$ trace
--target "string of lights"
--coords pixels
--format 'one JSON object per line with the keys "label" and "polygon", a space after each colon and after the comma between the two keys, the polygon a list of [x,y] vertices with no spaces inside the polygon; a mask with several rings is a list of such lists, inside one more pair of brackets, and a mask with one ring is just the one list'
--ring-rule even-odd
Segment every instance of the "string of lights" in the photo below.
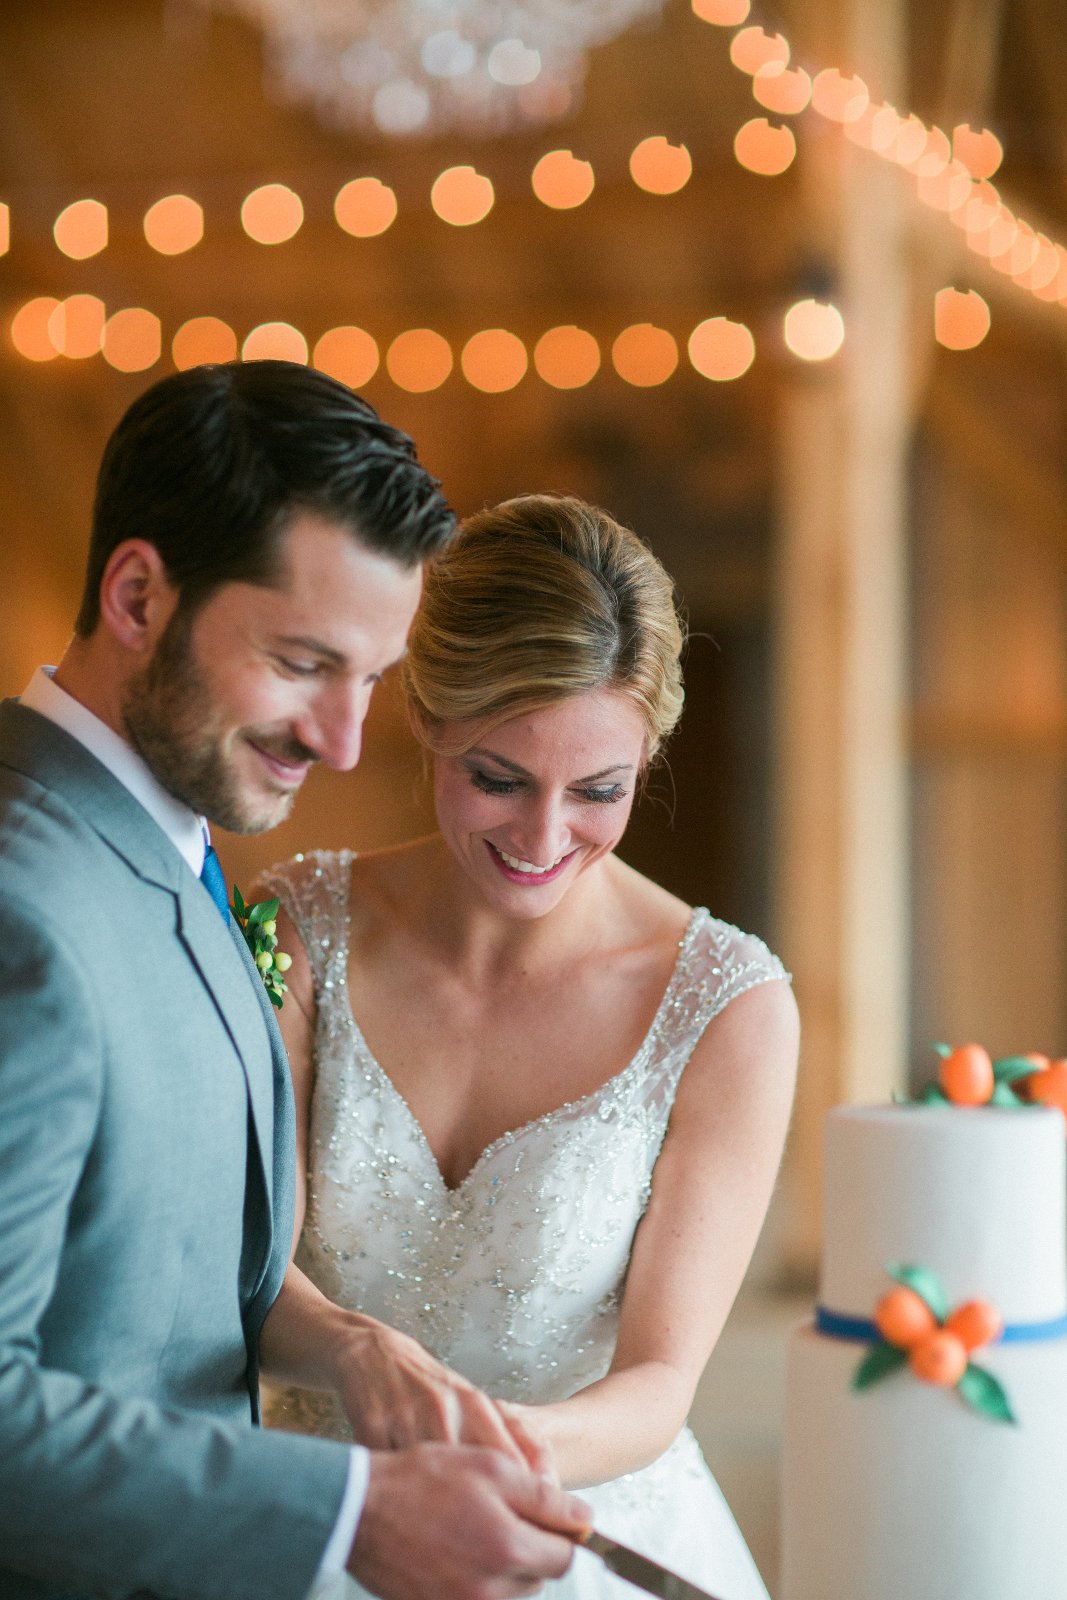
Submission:
{"label": "string of lights", "polygon": [[[406,329],[387,342],[351,324],[327,329],[311,347],[305,335],[288,321],[259,323],[241,342],[233,328],[215,316],[198,316],[184,322],[173,335],[169,352],[177,370],[206,362],[271,358],[309,363],[357,388],[368,383],[382,367],[394,384],[410,392],[426,392],[440,387],[456,369],[473,388],[497,394],[516,387],[532,369],[543,382],[561,391],[585,386],[605,364],[600,342],[591,332],[569,324],[548,329],[528,348],[512,331],[500,328],[477,330],[457,351],[441,333],[429,328]],[[161,319],[145,307],[126,307],[109,315],[100,297],[82,293],[62,299],[40,295],[22,305],[11,322],[11,340],[21,356],[38,364],[62,356],[77,360],[100,355],[118,371],[145,371],[162,359],[163,333]],[[646,322],[624,327],[611,341],[608,356],[615,374],[634,387],[654,387],[672,378],[681,360],[679,342],[669,330]],[[726,382],[743,376],[755,358],[755,340],[745,324],[711,316],[697,325],[683,342],[692,369],[711,381]]]}
{"label": "string of lights", "polygon": [[[750,77],[755,102],[780,118],[810,111],[840,126],[848,140],[886,162],[894,163],[913,178],[918,202],[947,216],[960,232],[968,250],[1037,299],[1067,308],[1067,250],[1011,211],[991,181],[1004,159],[1001,143],[992,131],[961,124],[949,132],[873,97],[863,79],[831,67],[812,76],[803,67],[791,66],[792,48],[785,36],[748,23],[752,0],[690,0],[695,14],[712,25],[735,29],[728,51],[733,66]],[[988,303],[975,291],[947,286],[935,295],[934,335],[947,349],[971,349],[985,337],[991,322]],[[755,117],[743,125],[735,138],[735,156],[751,170],[771,176],[787,169],[796,155],[796,140],[788,124],[773,125],[766,117]]]}
{"label": "string of lights", "polygon": [[[840,126],[847,139],[912,176],[918,202],[949,216],[969,250],[1037,299],[1067,307],[1067,250],[1012,212],[991,182],[1004,153],[994,133],[960,124],[951,133],[873,98],[863,80],[830,67],[813,75],[792,62],[792,47],[784,35],[747,24],[752,0],[691,0],[692,10],[702,21],[733,30],[728,56],[736,69],[749,77],[754,101],[777,120],[759,114],[745,122],[734,137],[734,156],[745,169],[770,178],[787,170],[796,158],[798,141],[787,119],[809,112]],[[492,393],[513,389],[532,370],[545,382],[562,390],[591,382],[604,363],[594,334],[570,325],[549,329],[528,350],[516,334],[504,329],[480,329],[456,352],[444,336],[428,328],[407,329],[386,342],[355,326],[331,327],[313,342],[287,321],[260,323],[243,337],[214,315],[186,320],[169,338],[170,357],[178,369],[206,360],[274,357],[312,363],[353,384],[365,383],[382,368],[394,383],[413,392],[435,390],[456,371],[473,387]],[[32,362],[101,356],[120,371],[144,371],[163,358],[162,319],[145,307],[108,308],[92,293],[66,297],[35,296],[16,310],[9,324],[13,349]],[[693,369],[714,381],[734,381],[750,369],[757,351],[752,331],[742,323],[715,315],[702,321],[684,340]],[[610,364],[624,381],[645,388],[668,381],[680,364],[678,340],[669,330],[643,322],[623,329],[610,344]],[[401,211],[395,190],[376,175],[346,180],[333,199],[336,226],[357,240],[378,237],[391,227]],[[442,170],[430,187],[429,204],[440,221],[455,227],[475,227],[489,216],[497,199],[491,177],[469,164]],[[274,181],[251,190],[239,205],[245,235],[262,246],[281,246],[296,237],[305,222],[304,202],[291,187]],[[540,157],[529,176],[533,194],[545,207],[563,211],[587,204],[597,187],[593,164],[567,149],[556,149]],[[177,256],[195,249],[205,238],[204,208],[190,195],[175,193],[154,201],[143,214],[144,239],[159,255]],[[783,317],[783,339],[793,354],[809,362],[829,359],[840,348],[847,330],[839,308],[818,298],[792,304]],[[686,146],[652,134],[635,145],[627,165],[633,184],[655,196],[676,195],[692,178],[693,160]],[[988,303],[975,291],[946,286],[934,298],[934,335],[945,348],[960,350],[978,345],[991,327]],[[55,245],[72,260],[89,260],[109,247],[109,213],[103,201],[89,196],[65,206],[52,225]],[[0,256],[11,247],[12,218],[9,204],[0,201]]]}
{"label": "string of lights", "polygon": [[[548,329],[528,350],[517,335],[505,329],[480,329],[456,351],[443,335],[429,328],[408,329],[386,342],[353,325],[328,329],[313,343],[288,321],[260,323],[243,338],[217,316],[198,316],[183,322],[170,339],[170,356],[179,369],[205,361],[274,357],[313,364],[357,387],[382,370],[399,387],[418,393],[437,388],[456,372],[474,388],[496,394],[513,388],[531,372],[557,390],[587,385],[606,363],[594,334],[569,324]],[[100,356],[121,371],[144,371],[163,358],[162,320],[146,307],[126,307],[109,314],[102,299],[90,293],[65,297],[36,296],[17,309],[10,326],[12,343],[21,356],[34,362]],[[648,322],[624,327],[612,341],[607,355],[614,373],[633,386],[650,387],[666,382],[677,371],[681,358],[676,334]],[[720,315],[707,318],[682,339],[692,368],[714,382],[740,378],[755,360],[756,344],[749,327]],[[248,193],[240,206],[240,224],[249,238],[264,246],[282,245],[296,236],[306,219],[302,198],[286,185],[270,182]],[[400,214],[396,192],[378,177],[361,176],[341,185],[332,208],[338,226],[357,239],[373,238],[385,232]],[[475,226],[490,214],[496,199],[491,179],[471,166],[455,166],[441,172],[430,187],[430,207],[443,222],[456,227]],[[205,237],[204,209],[190,195],[173,194],[154,202],[143,215],[144,237],[153,250],[171,257],[194,249]],[[585,204],[597,185],[592,164],[561,148],[540,157],[531,174],[531,191],[546,207],[563,211]],[[688,150],[657,135],[641,140],[629,156],[628,169],[635,185],[656,196],[677,193],[690,179],[694,167]],[[81,199],[62,209],[52,228],[56,246],[71,259],[86,260],[108,249],[108,210],[99,199]]]}

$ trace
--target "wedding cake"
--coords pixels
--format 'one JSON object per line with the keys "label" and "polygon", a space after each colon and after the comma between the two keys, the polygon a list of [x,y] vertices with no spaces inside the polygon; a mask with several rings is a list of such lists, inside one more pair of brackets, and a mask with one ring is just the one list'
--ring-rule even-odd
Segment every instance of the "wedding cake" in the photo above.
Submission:
{"label": "wedding cake", "polygon": [[[783,1471],[782,1600],[1067,1600],[1067,1188],[1064,1117],[1045,1107],[904,1105],[837,1108],[825,1125],[822,1265],[816,1319],[793,1335],[788,1356]],[[939,1341],[954,1319],[947,1309],[978,1302],[1004,1319],[1001,1337],[965,1352],[966,1377],[926,1381],[874,1321],[885,1296],[915,1283],[936,1304]]]}

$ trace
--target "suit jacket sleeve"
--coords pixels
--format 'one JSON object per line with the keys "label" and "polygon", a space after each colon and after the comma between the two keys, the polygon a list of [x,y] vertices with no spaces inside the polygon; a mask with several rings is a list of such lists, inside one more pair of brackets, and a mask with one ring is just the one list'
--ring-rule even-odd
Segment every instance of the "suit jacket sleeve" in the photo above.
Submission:
{"label": "suit jacket sleeve", "polygon": [[349,1450],[341,1444],[246,1428],[95,1387],[75,1374],[42,1365],[40,1329],[62,1265],[106,1090],[105,1034],[100,1007],[80,967],[75,933],[9,895],[0,897],[0,1566],[49,1588],[119,1598],[143,1590],[181,1600],[297,1600],[307,1592],[337,1516],[347,1477]]}

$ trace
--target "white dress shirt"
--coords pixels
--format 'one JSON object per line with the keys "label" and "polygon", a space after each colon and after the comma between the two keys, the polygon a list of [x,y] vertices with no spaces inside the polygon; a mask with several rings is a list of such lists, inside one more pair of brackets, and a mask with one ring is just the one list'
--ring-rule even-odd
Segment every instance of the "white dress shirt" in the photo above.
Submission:
{"label": "white dress shirt", "polygon": [[[52,721],[87,749],[139,802],[174,845],[197,877],[201,874],[209,837],[206,821],[163,787],[138,752],[122,737],[53,681],[54,667],[40,667],[21,696],[21,704]],[[324,1590],[344,1572],[365,1499],[369,1470],[368,1454],[362,1447],[354,1447],[350,1454],[347,1483],[338,1518],[323,1555],[307,1600],[318,1600]]]}

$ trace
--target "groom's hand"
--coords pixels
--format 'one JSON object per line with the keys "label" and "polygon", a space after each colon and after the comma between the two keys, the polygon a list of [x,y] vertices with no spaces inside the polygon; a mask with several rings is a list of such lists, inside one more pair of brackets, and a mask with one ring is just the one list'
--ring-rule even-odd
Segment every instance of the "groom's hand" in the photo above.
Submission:
{"label": "groom's hand", "polygon": [[555,1466],[548,1449],[521,1412],[507,1415],[475,1386],[430,1355],[417,1341],[370,1316],[331,1304],[296,1265],[291,1263],[281,1290],[264,1323],[260,1343],[261,1371],[270,1381],[336,1391],[357,1439],[372,1450],[399,1449],[426,1441],[489,1446],[538,1473],[554,1477]]}
{"label": "groom's hand", "polygon": [[468,1381],[430,1355],[417,1341],[369,1317],[352,1317],[337,1368],[337,1387],[356,1440],[373,1450],[394,1450],[425,1442],[489,1446],[538,1473],[554,1477],[554,1466],[546,1446],[518,1415],[504,1415],[495,1403]]}
{"label": "groom's hand", "polygon": [[501,1600],[535,1593],[547,1579],[561,1577],[571,1562],[575,1540],[588,1529],[592,1517],[586,1504],[492,1450],[438,1445],[423,1445],[391,1453],[371,1455],[370,1484],[347,1569],[359,1582],[384,1600]]}

